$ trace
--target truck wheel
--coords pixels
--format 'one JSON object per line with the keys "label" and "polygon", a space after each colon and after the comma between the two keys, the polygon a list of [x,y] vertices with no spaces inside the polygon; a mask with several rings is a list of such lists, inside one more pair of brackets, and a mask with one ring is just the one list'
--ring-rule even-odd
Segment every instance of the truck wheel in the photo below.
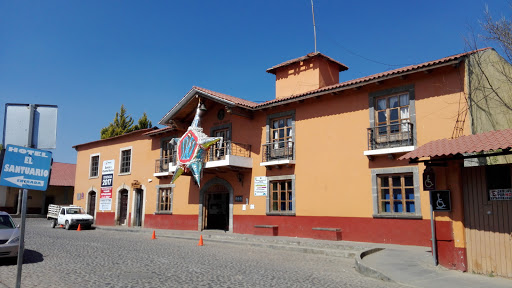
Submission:
{"label": "truck wheel", "polygon": [[51,228],[55,228],[56,226],[56,224],[57,220],[52,220],[51,223]]}
{"label": "truck wheel", "polygon": [[70,225],[69,221],[66,220],[65,225],[65,229],[68,230],[69,230],[71,225]]}

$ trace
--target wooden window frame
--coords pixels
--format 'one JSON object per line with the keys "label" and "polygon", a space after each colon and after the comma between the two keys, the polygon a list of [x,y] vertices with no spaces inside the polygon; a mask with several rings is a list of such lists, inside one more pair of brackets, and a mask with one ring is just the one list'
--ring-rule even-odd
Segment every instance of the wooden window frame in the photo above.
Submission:
{"label": "wooden window frame", "polygon": [[[411,215],[415,214],[417,204],[414,198],[412,200],[406,198],[407,194],[405,189],[412,189],[414,194],[414,177],[413,173],[397,173],[395,174],[385,174],[377,175],[378,202],[379,214],[402,215],[402,214]],[[395,202],[399,202],[402,206],[402,212],[398,212],[394,211],[394,206]],[[407,203],[411,201],[414,205],[415,211],[413,212],[407,212]],[[408,186],[405,185],[405,176],[412,177],[412,185]],[[394,199],[394,190],[400,189],[401,193],[400,192],[401,198],[399,199]],[[400,177],[400,186],[393,186],[393,178]],[[382,196],[383,195],[382,190],[384,189],[388,189],[389,199],[383,199]],[[383,203],[389,203],[390,208],[390,212],[383,211]],[[382,187],[382,181],[384,178],[388,178],[388,186]]]}
{"label": "wooden window frame", "polygon": [[[89,178],[98,178],[99,176],[99,168],[100,158],[100,154],[94,154],[90,155],[90,165],[89,174]],[[97,161],[96,166],[94,165],[93,160],[95,158],[97,158]],[[93,172],[95,172],[95,175],[93,175]]]}
{"label": "wooden window frame", "polygon": [[[156,195],[157,199],[157,208],[155,214],[172,214],[173,209],[173,199],[174,185],[156,185],[157,191]],[[168,194],[167,197],[167,203],[162,204],[162,197],[161,193],[166,190]],[[166,205],[166,209],[162,209],[162,205]]]}
{"label": "wooden window frame", "polygon": [[[279,142],[285,143],[285,142],[289,141],[293,141],[293,119],[292,115],[289,115],[281,117],[273,118],[270,121],[270,125],[269,130],[270,128],[270,143]],[[278,122],[278,124],[280,120],[284,120],[285,126],[281,127],[274,128],[274,122]],[[284,130],[284,136],[281,138],[279,135],[280,130]],[[279,138],[274,138],[274,132],[277,131],[278,137]],[[292,130],[291,131],[291,135],[288,135],[288,129]],[[288,127],[288,120],[290,120],[290,124]]]}
{"label": "wooden window frame", "polygon": [[[267,206],[266,210],[267,214],[268,215],[295,216],[296,211],[295,190],[295,175],[285,175],[283,176],[275,176],[267,177],[267,185],[268,189],[267,198]],[[273,183],[279,183],[283,182],[289,183],[287,185],[286,191],[281,191],[280,184],[278,184],[278,191],[273,191]],[[285,206],[287,210],[281,210],[281,204],[283,200],[281,200],[280,193],[286,193]],[[277,201],[273,200],[273,192],[277,192]],[[278,209],[276,210],[273,209],[273,203],[277,202],[277,205]],[[288,210],[291,203],[292,209]],[[291,197],[288,197],[290,191],[291,193]]]}
{"label": "wooden window frame", "polygon": [[[401,130],[402,124],[411,122],[411,98],[408,92],[399,93],[378,97],[375,98],[375,108],[374,110],[375,128],[379,129],[377,132],[380,136],[379,126],[382,125],[386,128],[386,133],[381,135],[388,135],[397,134],[401,132],[406,132]],[[398,101],[398,106],[394,108],[390,108],[389,102],[392,97],[397,97]],[[378,101],[384,99],[386,100],[386,106],[385,110],[378,110]],[[385,111],[386,117],[386,122],[379,122],[379,118],[378,116],[380,111]],[[398,118],[391,123],[391,110],[398,110]],[[408,113],[408,118],[401,118],[401,109],[407,107]],[[400,97],[406,95],[407,95],[407,105],[400,105]],[[400,128],[395,132],[391,131],[391,126],[396,125]]]}

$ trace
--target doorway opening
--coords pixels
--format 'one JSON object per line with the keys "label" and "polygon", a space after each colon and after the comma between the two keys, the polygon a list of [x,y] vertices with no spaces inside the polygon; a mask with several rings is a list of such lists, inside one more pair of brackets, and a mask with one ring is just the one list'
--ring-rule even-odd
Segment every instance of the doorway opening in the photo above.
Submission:
{"label": "doorway opening", "polygon": [[128,190],[124,189],[121,189],[119,193],[120,197],[119,198],[119,213],[118,224],[120,225],[124,225],[128,224],[126,223],[128,207]]}
{"label": "doorway opening", "polygon": [[94,217],[95,213],[96,194],[96,192],[92,191],[91,191],[88,194],[88,206],[87,208],[88,214]]}
{"label": "doorway opening", "polygon": [[135,204],[134,202],[135,206],[134,208],[135,212],[134,226],[142,227],[143,207],[143,190],[141,189],[135,189],[135,200],[134,198]]}
{"label": "doorway opening", "polygon": [[212,185],[206,192],[204,196],[203,215],[203,229],[214,230],[218,230],[229,231],[229,193],[227,189],[222,185]]}

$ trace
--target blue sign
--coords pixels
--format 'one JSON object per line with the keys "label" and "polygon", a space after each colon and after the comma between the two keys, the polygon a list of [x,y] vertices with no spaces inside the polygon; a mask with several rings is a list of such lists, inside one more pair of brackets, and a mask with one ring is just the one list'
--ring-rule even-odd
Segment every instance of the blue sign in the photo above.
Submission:
{"label": "blue sign", "polygon": [[52,160],[52,153],[48,151],[40,150],[19,146],[8,145],[7,144],[0,178],[0,185],[19,188],[45,191],[48,185]]}

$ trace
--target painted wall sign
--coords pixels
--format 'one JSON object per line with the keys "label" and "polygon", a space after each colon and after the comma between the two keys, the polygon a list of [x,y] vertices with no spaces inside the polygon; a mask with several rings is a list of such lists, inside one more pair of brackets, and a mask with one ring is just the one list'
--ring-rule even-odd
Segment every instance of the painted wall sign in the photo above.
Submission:
{"label": "painted wall sign", "polygon": [[5,186],[27,189],[46,191],[48,185],[52,159],[52,152],[40,150],[14,145],[7,145],[6,148],[2,170],[0,181],[0,185]]}
{"label": "painted wall sign", "polygon": [[259,177],[255,177],[254,180],[254,196],[267,196],[268,191],[267,182],[267,177],[263,176]]}
{"label": "painted wall sign", "polygon": [[451,211],[451,204],[450,191],[448,190],[433,190],[435,191],[430,191],[430,198],[433,211]]}
{"label": "painted wall sign", "polygon": [[497,189],[489,190],[489,199],[492,200],[512,200],[512,188],[507,188],[509,189]]}

